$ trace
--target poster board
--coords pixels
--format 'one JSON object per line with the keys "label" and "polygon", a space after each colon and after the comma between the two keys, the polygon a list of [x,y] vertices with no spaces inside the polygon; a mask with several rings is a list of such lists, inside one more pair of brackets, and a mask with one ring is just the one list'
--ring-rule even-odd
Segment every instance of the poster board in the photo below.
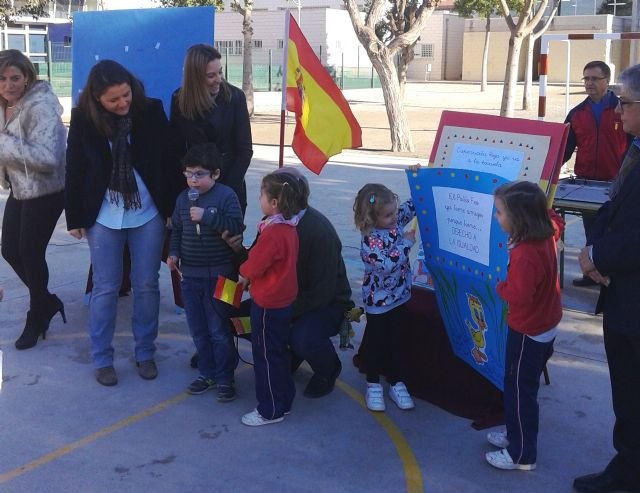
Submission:
{"label": "poster board", "polygon": [[80,12],[73,13],[73,43],[72,96],[74,107],[77,102],[80,92],[86,83],[87,77],[92,66],[100,60],[109,59],[117,61],[143,82],[147,96],[163,100],[165,112],[169,115],[171,93],[181,85],[183,60],[187,49],[194,44],[201,43],[212,45],[214,33],[214,7],[190,7],[188,8],[161,8]]}
{"label": "poster board", "polygon": [[442,115],[428,168],[408,173],[411,194],[415,204],[426,270],[431,276],[441,315],[454,353],[499,388],[503,389],[507,306],[496,294],[495,285],[506,277],[508,259],[507,237],[494,218],[493,191],[501,184],[517,180],[537,182],[552,200],[560,169],[569,128],[563,124],[445,111]]}

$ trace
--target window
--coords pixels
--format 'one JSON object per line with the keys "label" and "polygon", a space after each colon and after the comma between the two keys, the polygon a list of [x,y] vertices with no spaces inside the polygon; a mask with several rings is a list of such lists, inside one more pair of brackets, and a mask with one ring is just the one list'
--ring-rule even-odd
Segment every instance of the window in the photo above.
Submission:
{"label": "window", "polygon": [[434,58],[434,45],[432,44],[422,44],[421,47],[420,57],[432,59]]}
{"label": "window", "polygon": [[215,46],[222,55],[242,55],[243,51],[242,47],[244,42],[241,40],[221,40],[215,42]]}
{"label": "window", "polygon": [[46,53],[45,34],[29,34],[29,53]]}
{"label": "window", "polygon": [[277,48],[279,49],[283,49],[284,47],[284,40],[282,39],[278,39],[277,42]]}
{"label": "window", "polygon": [[263,41],[261,40],[253,40],[253,47],[256,48],[262,48],[263,46]]}
{"label": "window", "polygon": [[25,52],[26,50],[26,40],[24,34],[8,34],[7,39],[8,37],[8,44],[7,49],[16,49]]}

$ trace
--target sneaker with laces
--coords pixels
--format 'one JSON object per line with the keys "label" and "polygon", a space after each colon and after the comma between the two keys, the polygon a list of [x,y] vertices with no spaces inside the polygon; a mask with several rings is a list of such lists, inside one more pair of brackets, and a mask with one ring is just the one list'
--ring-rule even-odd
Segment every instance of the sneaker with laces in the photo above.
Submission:
{"label": "sneaker with laces", "polygon": [[414,402],[409,393],[404,383],[402,382],[397,382],[396,384],[389,387],[389,397],[400,409],[405,410],[413,409],[415,406]]}
{"label": "sneaker with laces", "polygon": [[255,408],[253,411],[242,416],[241,420],[244,425],[255,427],[270,424],[276,423],[280,422],[284,420],[284,416],[278,417],[280,418],[268,419],[264,418]]}
{"label": "sneaker with laces", "polygon": [[507,432],[503,430],[504,431],[494,431],[487,433],[487,440],[490,444],[502,449],[506,449],[509,445],[509,442],[507,438]]}
{"label": "sneaker with laces", "polygon": [[382,385],[378,383],[367,383],[367,388],[365,398],[366,404],[368,409],[372,411],[385,411],[385,407],[383,391]]}
{"label": "sneaker with laces", "polygon": [[504,470],[518,470],[529,471],[536,468],[536,464],[526,464],[514,463],[509,453],[506,449],[503,449],[486,453],[485,457],[488,463],[494,467]]}
{"label": "sneaker with laces", "polygon": [[187,391],[193,395],[199,395],[204,393],[207,391],[212,390],[216,388],[216,383],[211,379],[207,378],[203,376],[200,376],[195,380],[187,387]]}
{"label": "sneaker with laces", "polygon": [[236,399],[237,395],[235,389],[233,385],[225,385],[221,384],[217,386],[217,398],[218,402],[230,402]]}

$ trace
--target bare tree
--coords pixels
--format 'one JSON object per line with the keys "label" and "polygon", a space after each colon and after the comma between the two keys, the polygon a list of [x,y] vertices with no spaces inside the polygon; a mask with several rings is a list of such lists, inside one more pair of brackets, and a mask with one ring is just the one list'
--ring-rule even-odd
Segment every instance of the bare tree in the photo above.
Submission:
{"label": "bare tree", "polygon": [[252,65],[253,31],[252,22],[253,24],[252,16],[253,0],[243,0],[242,6],[238,0],[233,0],[231,4],[231,8],[243,16],[242,30],[243,38],[243,70],[242,89],[245,94],[247,103],[247,108],[250,116],[254,115],[254,95]]}
{"label": "bare tree", "polygon": [[12,18],[20,16],[30,16],[35,19],[48,16],[48,0],[28,0],[19,3],[19,7],[11,0],[0,0],[0,28],[8,24]]}
{"label": "bare tree", "polygon": [[514,113],[515,99],[515,93],[517,84],[520,55],[523,41],[533,30],[540,23],[549,0],[540,0],[537,11],[533,15],[533,10],[536,0],[525,0],[518,14],[518,18],[517,23],[512,16],[507,0],[499,0],[502,14],[510,31],[509,43],[507,61],[505,71],[505,79],[500,112],[501,116],[513,117]]}
{"label": "bare tree", "polygon": [[[242,89],[246,96],[248,112],[251,117],[254,113],[254,96],[252,66],[252,47],[253,43],[252,39],[253,35],[252,18],[253,0],[232,0],[231,5],[232,10],[239,13],[243,16],[242,30],[243,38],[243,70]],[[214,6],[217,11],[224,11],[224,0],[156,0],[164,7]]]}
{"label": "bare tree", "polygon": [[[399,78],[393,59],[395,55],[403,49],[414,45],[419,37],[428,19],[440,0],[424,0],[415,10],[413,23],[408,29],[400,28],[397,23],[392,23],[389,15],[390,11],[397,10],[397,19],[404,18],[408,13],[408,0],[392,0],[388,2],[384,0],[372,0],[365,8],[365,19],[363,20],[356,0],[344,0],[345,7],[348,12],[356,35],[367,53],[380,80],[389,123],[393,151],[408,151],[413,152],[414,147],[406,115],[401,102],[401,92]],[[380,30],[380,23],[386,23],[385,31],[389,33],[389,38],[386,42],[376,33],[376,29]]]}
{"label": "bare tree", "polygon": [[554,2],[550,14],[544,22],[535,27],[533,31],[527,36],[526,43],[526,64],[524,84],[522,108],[524,110],[530,109],[532,100],[533,57],[535,43],[548,29],[559,7],[561,0],[554,0]]}

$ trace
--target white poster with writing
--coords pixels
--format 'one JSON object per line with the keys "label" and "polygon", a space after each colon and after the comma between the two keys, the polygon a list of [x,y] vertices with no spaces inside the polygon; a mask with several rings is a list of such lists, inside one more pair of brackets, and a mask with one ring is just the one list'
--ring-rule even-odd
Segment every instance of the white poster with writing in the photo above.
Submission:
{"label": "white poster with writing", "polygon": [[449,252],[469,259],[487,266],[489,265],[491,222],[494,199],[491,194],[480,193],[459,188],[441,187],[432,187],[440,248]]}
{"label": "white poster with writing", "polygon": [[438,167],[450,167],[495,174],[511,181],[518,180],[524,180],[538,182],[542,174],[550,143],[550,137],[545,135],[520,134],[501,131],[459,127],[447,125],[443,127],[433,166]]}

